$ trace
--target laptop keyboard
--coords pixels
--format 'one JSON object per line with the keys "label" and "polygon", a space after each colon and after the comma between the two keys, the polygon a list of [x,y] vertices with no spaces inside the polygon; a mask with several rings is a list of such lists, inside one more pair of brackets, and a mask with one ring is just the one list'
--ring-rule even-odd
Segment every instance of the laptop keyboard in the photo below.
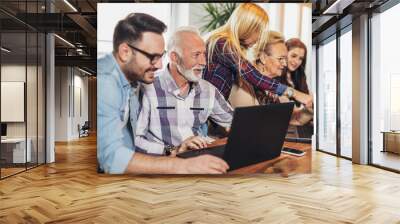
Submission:
{"label": "laptop keyboard", "polygon": [[197,150],[190,150],[183,153],[178,154],[177,157],[184,158],[189,158],[206,154],[208,154],[221,158],[223,157],[225,149],[225,145],[221,145],[223,146],[217,146],[203,149]]}

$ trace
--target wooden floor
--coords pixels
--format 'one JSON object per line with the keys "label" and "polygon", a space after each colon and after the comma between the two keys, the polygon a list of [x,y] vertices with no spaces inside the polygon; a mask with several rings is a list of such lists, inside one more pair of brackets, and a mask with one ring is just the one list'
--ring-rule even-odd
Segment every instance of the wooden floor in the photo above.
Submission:
{"label": "wooden floor", "polygon": [[14,175],[21,172],[26,171],[28,169],[32,169],[38,166],[35,162],[35,164],[29,164],[28,162],[26,169],[24,164],[20,165],[17,166],[19,167],[12,168],[14,167],[9,168],[11,167],[4,168],[0,168],[1,178],[5,178],[9,176]]}
{"label": "wooden floor", "polygon": [[97,175],[96,170],[96,145],[95,138],[91,137],[67,144],[57,144],[56,163],[39,167],[0,181],[0,223],[174,223],[374,223],[400,223],[400,175],[368,166],[353,165],[349,161],[318,152],[313,153],[313,174],[296,175],[285,178],[278,175],[224,176],[117,176]]}
{"label": "wooden floor", "polygon": [[376,151],[374,151],[373,158],[373,163],[378,165],[386,167],[397,170],[400,170],[400,155],[390,152],[382,152],[378,150]]}
{"label": "wooden floor", "polygon": [[18,173],[26,170],[26,168],[25,167],[21,168],[20,167],[16,168],[0,168],[1,170],[1,178],[2,178]]}

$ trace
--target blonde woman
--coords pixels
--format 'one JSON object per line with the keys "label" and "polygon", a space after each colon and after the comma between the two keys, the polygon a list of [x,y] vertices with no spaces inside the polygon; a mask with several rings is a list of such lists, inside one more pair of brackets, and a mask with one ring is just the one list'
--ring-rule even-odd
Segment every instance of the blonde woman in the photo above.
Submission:
{"label": "blonde woman", "polygon": [[[287,54],[288,54],[284,39],[281,33],[273,31],[270,31],[268,37],[268,42],[265,46],[265,48],[258,52],[255,57],[254,64],[256,68],[269,78],[272,79],[279,77],[286,71],[287,61]],[[233,84],[229,98],[229,101],[234,108],[244,106],[263,105],[271,103],[279,103],[278,95],[268,91],[263,91],[258,89],[254,87],[240,76],[237,84]]]}
{"label": "blonde woman", "polygon": [[[268,36],[268,42],[265,47],[265,48],[256,54],[256,59],[254,62],[256,68],[270,78],[273,79],[282,77],[286,73],[286,69],[288,57],[288,50],[285,44],[284,37],[279,32],[271,31]],[[288,98],[284,96],[278,97],[278,95],[268,91],[263,91],[253,87],[245,80],[239,77],[239,83],[233,85],[229,98],[229,101],[234,108],[238,107],[247,106],[262,105],[285,102],[289,102]],[[301,108],[296,108],[292,114],[292,118],[290,124],[295,126],[302,125],[313,117],[308,114],[303,113]],[[293,127],[291,131],[295,131]]]}
{"label": "blonde woman", "polygon": [[267,90],[280,95],[284,95],[289,98],[293,98],[311,108],[312,108],[312,97],[308,95],[295,90],[270,78],[257,69],[247,58],[246,54],[248,49],[254,46],[255,52],[259,52],[261,48],[264,49],[267,42],[268,28],[269,20],[268,15],[262,8],[255,4],[251,3],[241,3],[232,14],[227,23],[213,32],[207,41],[207,66],[203,74],[204,79],[212,83],[224,96],[228,100],[233,84],[237,83],[240,76],[254,87],[263,91]]}

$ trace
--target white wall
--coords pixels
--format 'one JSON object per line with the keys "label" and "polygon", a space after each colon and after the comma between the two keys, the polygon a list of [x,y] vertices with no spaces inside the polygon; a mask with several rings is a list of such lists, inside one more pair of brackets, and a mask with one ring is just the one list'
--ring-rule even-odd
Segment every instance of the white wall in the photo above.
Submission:
{"label": "white wall", "polygon": [[[18,81],[25,82],[25,76],[26,72],[25,69],[26,69],[25,65],[11,64],[7,65],[2,65],[1,68],[1,80],[4,81]],[[9,122],[11,123],[7,123],[7,137],[25,137],[25,122]],[[7,110],[7,108],[1,108],[1,110]],[[30,70],[29,66],[27,70]]]}
{"label": "white wall", "polygon": [[[44,105],[44,98],[43,79],[42,68],[40,67],[22,64],[3,64],[1,67],[1,77],[2,81],[12,81],[25,82],[26,86],[26,107],[23,106],[22,110],[26,110],[27,119],[23,122],[7,122],[7,137],[12,138],[25,138],[25,134],[31,141],[31,149],[33,161],[36,162],[36,154],[39,153],[39,162],[43,164],[44,156],[44,117],[43,113]],[[8,110],[11,108],[1,108],[1,110]],[[8,96],[2,96],[3,98]]]}
{"label": "white wall", "polygon": [[68,138],[68,126],[67,122],[69,114],[68,113],[68,102],[69,98],[68,93],[69,83],[69,71],[68,67],[56,67],[55,70],[55,141],[66,141]]}
{"label": "white wall", "polygon": [[[1,81],[11,81],[26,82],[25,78],[26,74],[26,70],[30,74],[36,74],[36,67],[27,65],[29,66],[14,64],[6,64],[1,66]],[[7,122],[7,137],[25,137],[25,127],[26,122]],[[27,103],[30,104],[35,101],[35,103],[27,106],[31,106],[30,111],[36,111],[36,92],[36,88],[28,88],[27,98]],[[34,126],[34,130],[36,130],[36,124],[30,123],[37,120],[36,114],[31,113],[27,113],[27,118],[29,123],[28,128],[28,138],[30,132],[31,134],[30,128]],[[36,85],[36,81],[29,80],[29,85]],[[6,110],[9,108],[1,108],[1,110]]]}
{"label": "white wall", "polygon": [[[55,137],[55,141],[67,141],[79,138],[78,137],[78,124],[83,125],[88,119],[88,77],[83,75],[80,71],[75,68],[69,67],[56,67],[55,100],[55,124],[56,128]],[[82,112],[80,114],[79,108],[80,104]]]}
{"label": "white wall", "polygon": [[[71,134],[73,138],[77,138],[79,134],[78,131],[78,127],[77,129],[78,123],[81,127],[83,125],[85,121],[88,121],[88,77],[86,76],[83,77],[79,71],[75,69],[74,73],[74,94],[73,98],[74,100],[74,107],[72,110],[72,116],[71,125],[72,129],[71,130]],[[76,73],[79,72],[78,74]]]}
{"label": "white wall", "polygon": [[1,81],[1,108],[4,108],[4,110],[1,110],[1,122],[24,122],[25,118],[24,119],[25,86],[25,82],[9,82]]}
{"label": "white wall", "polygon": [[[189,25],[197,27],[200,29],[205,23],[204,17],[208,14],[207,13],[203,8],[205,4],[206,3],[192,3],[190,4],[189,5],[189,14],[188,12],[189,19],[189,23],[183,25]],[[204,34],[206,33],[201,33]]]}
{"label": "white wall", "polygon": [[151,15],[164,22],[168,27],[167,31],[164,35],[166,41],[169,37],[171,32],[171,3],[134,3],[136,4],[128,3],[98,3],[97,6],[97,58],[101,57],[107,53],[112,52],[113,48],[112,43],[113,35],[115,27],[119,20],[125,18],[128,14],[136,12],[146,13]]}

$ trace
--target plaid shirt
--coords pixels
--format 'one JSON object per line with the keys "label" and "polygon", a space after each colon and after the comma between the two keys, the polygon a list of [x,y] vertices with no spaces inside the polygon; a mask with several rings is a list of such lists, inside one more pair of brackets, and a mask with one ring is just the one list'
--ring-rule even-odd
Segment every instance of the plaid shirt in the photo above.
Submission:
{"label": "plaid shirt", "polygon": [[163,154],[165,145],[176,146],[180,144],[188,137],[202,134],[201,127],[209,118],[224,127],[230,127],[233,114],[233,110],[223,97],[213,85],[206,81],[201,79],[198,83],[193,83],[186,97],[181,97],[179,88],[170,73],[168,67],[161,71],[152,84],[142,86],[143,94],[142,105],[137,124],[135,142],[137,148],[147,153],[156,154]]}
{"label": "plaid shirt", "polygon": [[279,81],[271,79],[263,75],[249,62],[245,59],[241,58],[240,65],[238,65],[237,60],[233,54],[233,53],[223,48],[223,47],[227,39],[221,39],[217,41],[215,49],[212,55],[212,57],[203,73],[203,78],[208,81],[212,83],[223,95],[228,100],[231,91],[232,85],[237,81],[238,73],[247,81],[258,89],[271,91],[279,95],[283,94],[287,87],[287,86],[280,83]]}

